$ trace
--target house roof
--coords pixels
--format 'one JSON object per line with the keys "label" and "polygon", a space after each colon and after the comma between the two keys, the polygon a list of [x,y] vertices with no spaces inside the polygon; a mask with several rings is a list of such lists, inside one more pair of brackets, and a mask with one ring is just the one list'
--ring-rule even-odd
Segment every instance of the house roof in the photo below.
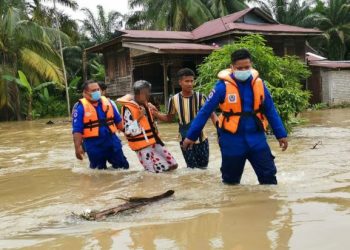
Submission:
{"label": "house roof", "polygon": [[332,69],[350,69],[350,61],[335,61],[327,60],[327,58],[320,56],[316,54],[312,53],[308,52],[310,53],[306,53],[306,57],[308,64],[308,65],[312,66],[317,67]]}
{"label": "house roof", "polygon": [[186,54],[188,53],[193,54],[209,54],[218,47],[201,44],[191,43],[147,43],[127,42],[123,42],[123,47],[131,48],[154,53],[161,54],[179,54],[177,53]]}
{"label": "house roof", "polygon": [[281,24],[274,20],[274,19],[259,8],[247,8],[247,9],[213,20],[206,22],[190,32],[176,31],[135,30],[129,30],[117,31],[115,34],[116,38],[104,43],[86,49],[87,52],[98,52],[103,50],[104,48],[122,41],[143,42],[159,42],[157,43],[172,42],[179,43],[202,42],[211,39],[211,38],[233,33],[239,34],[256,33],[272,35],[292,35],[313,36],[321,33],[321,31],[314,29],[309,29],[293,26]]}
{"label": "house roof", "polygon": [[173,31],[165,31],[145,30],[124,30],[123,33],[125,33],[121,36],[125,37],[130,38],[147,38],[158,39],[162,39],[167,38],[165,39],[180,40],[193,40],[193,36],[191,32]]}
{"label": "house roof", "polygon": [[[314,35],[322,32],[318,30],[314,29],[309,29],[293,26],[281,24],[276,21],[270,16],[259,8],[249,8],[244,10],[216,19],[206,22],[191,32],[194,36],[194,38],[200,40],[205,39],[225,33],[230,32],[236,33],[255,32],[268,33],[270,34],[278,32],[280,33],[300,35]],[[253,20],[245,20],[248,14],[253,14],[258,17],[265,21],[265,23],[259,23]]]}

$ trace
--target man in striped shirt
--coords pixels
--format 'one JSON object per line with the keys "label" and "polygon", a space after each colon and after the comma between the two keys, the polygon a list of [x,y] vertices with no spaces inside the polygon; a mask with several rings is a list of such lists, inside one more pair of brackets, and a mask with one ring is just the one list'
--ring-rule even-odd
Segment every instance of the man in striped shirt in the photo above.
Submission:
{"label": "man in striped shirt", "polygon": [[[190,127],[191,123],[194,119],[199,111],[206,101],[206,97],[201,93],[193,91],[195,74],[190,68],[184,68],[178,71],[177,76],[182,91],[170,98],[169,102],[168,113],[164,114],[154,110],[154,116],[162,121],[169,122],[174,121],[176,114],[178,118],[180,138],[181,138],[180,145],[181,146],[183,141],[186,137],[187,132]],[[193,147],[185,150],[181,148],[184,157],[188,168],[206,168],[209,160],[209,145],[207,137],[203,131],[199,138],[193,146]],[[217,117],[214,111],[211,116],[211,119],[214,125],[216,125]]]}

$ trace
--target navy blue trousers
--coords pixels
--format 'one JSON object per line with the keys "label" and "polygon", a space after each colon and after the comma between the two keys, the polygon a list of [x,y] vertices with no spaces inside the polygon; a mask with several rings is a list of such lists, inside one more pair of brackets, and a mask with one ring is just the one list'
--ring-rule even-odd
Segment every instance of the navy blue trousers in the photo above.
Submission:
{"label": "navy blue trousers", "polygon": [[[198,144],[194,144],[192,148],[193,149],[189,149],[185,150],[181,147],[182,152],[188,168],[207,168],[209,160],[209,146],[208,139],[207,139],[202,142]],[[181,141],[180,146],[183,145]]]}
{"label": "navy blue trousers", "polygon": [[112,146],[110,147],[96,147],[87,151],[88,156],[90,163],[90,168],[95,169],[106,169],[106,163],[107,161],[111,164],[113,168],[118,169],[118,168],[127,169],[129,168],[129,164],[121,148],[117,149]]}
{"label": "navy blue trousers", "polygon": [[[227,184],[239,184],[243,173],[246,160],[250,162],[257,176],[258,180],[260,184],[266,184],[270,185],[277,184],[276,174],[277,170],[274,161],[274,157],[271,152],[270,148],[266,141],[264,141],[253,147],[252,148],[246,147],[242,150],[243,145],[232,145],[232,149],[231,154],[227,155],[222,154],[222,164],[221,168],[222,178],[223,182]],[[240,147],[240,148],[235,150],[236,147]]]}

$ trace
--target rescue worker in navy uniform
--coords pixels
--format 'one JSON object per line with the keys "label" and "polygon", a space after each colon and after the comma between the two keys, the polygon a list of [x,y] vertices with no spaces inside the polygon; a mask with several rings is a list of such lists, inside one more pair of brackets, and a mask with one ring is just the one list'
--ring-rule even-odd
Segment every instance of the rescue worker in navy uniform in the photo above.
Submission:
{"label": "rescue worker in navy uniform", "polygon": [[90,80],[83,85],[83,94],[84,98],[80,99],[78,103],[74,107],[72,115],[73,136],[76,158],[83,161],[84,150],[86,151],[90,162],[90,168],[95,169],[107,169],[106,163],[107,161],[111,164],[113,168],[129,169],[129,164],[122,150],[121,140],[116,135],[117,130],[123,130],[123,125],[122,120],[119,114],[110,100],[103,96],[101,96],[101,91],[98,82]]}
{"label": "rescue worker in navy uniform", "polygon": [[199,136],[207,120],[215,109],[219,106],[222,112],[219,117],[218,128],[219,144],[222,156],[222,164],[221,169],[223,182],[227,184],[239,184],[242,176],[246,160],[249,160],[258,178],[259,184],[277,184],[276,174],[277,170],[274,161],[274,157],[267,142],[265,132],[269,123],[283,151],[288,148],[287,134],[280,117],[277,112],[270,94],[263,82],[259,77],[257,71],[252,68],[252,63],[251,56],[248,50],[241,49],[234,52],[231,56],[231,68],[226,70],[221,71],[218,75],[219,80],[215,87],[209,95],[207,101],[197,115],[190,128],[183,143],[185,149],[192,146]]}

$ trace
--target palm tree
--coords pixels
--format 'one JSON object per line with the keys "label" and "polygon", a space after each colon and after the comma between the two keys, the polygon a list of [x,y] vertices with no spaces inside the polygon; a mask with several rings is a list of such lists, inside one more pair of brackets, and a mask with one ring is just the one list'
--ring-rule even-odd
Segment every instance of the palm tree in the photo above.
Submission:
{"label": "palm tree", "polygon": [[316,27],[325,32],[321,40],[319,39],[316,41],[312,41],[312,44],[317,48],[327,57],[332,60],[342,60],[346,59],[347,53],[350,53],[350,0],[329,0],[325,3],[321,2],[323,1],[318,1],[313,14],[308,17],[309,26]]}
{"label": "palm tree", "polygon": [[82,10],[85,15],[85,18],[82,22],[83,26],[82,25],[83,30],[94,42],[99,43],[106,41],[112,38],[115,31],[123,27],[123,20],[124,18],[122,14],[116,11],[111,11],[106,15],[104,10],[101,5],[97,5],[98,14],[96,17],[89,8],[83,8]]}
{"label": "palm tree", "polygon": [[284,0],[251,0],[247,2],[254,2],[258,4],[261,9],[275,18],[279,22],[284,24],[300,26],[305,26],[305,19],[311,14],[310,5],[313,1],[309,1],[291,0],[292,1]]}
{"label": "palm tree", "polygon": [[129,18],[127,24],[127,28],[143,28],[165,30],[190,30],[213,18],[214,17],[207,5],[203,0],[194,0],[190,1],[186,0],[129,0],[129,4],[131,8],[141,7],[143,10],[134,12]]}
{"label": "palm tree", "polygon": [[[54,29],[41,26],[31,21],[23,9],[16,8],[11,5],[1,5],[0,14],[0,71],[4,74],[15,76],[20,68],[27,76],[31,82],[53,81],[58,84],[62,83],[63,76],[60,66],[60,55],[55,51],[54,44],[59,35],[68,42],[68,37],[62,33],[59,33]],[[19,94],[17,86],[2,78],[0,80],[0,108],[7,111],[13,111],[9,113],[15,114],[17,119],[19,118]]]}
{"label": "palm tree", "polygon": [[214,18],[217,18],[228,15],[235,12],[248,8],[248,6],[246,5],[244,0],[205,0],[204,2],[208,7],[210,10]]}
{"label": "palm tree", "polygon": [[[77,42],[79,38],[78,26],[77,22],[61,11],[54,10],[54,8],[42,4],[43,0],[35,0],[29,1],[27,0],[27,9],[31,17],[31,20],[43,26],[52,27],[56,25],[55,15],[57,14],[60,26],[60,30],[64,33],[68,35],[73,43]],[[57,0],[56,2],[61,5],[71,8],[73,10],[77,10],[78,6],[76,2],[71,0]]]}

